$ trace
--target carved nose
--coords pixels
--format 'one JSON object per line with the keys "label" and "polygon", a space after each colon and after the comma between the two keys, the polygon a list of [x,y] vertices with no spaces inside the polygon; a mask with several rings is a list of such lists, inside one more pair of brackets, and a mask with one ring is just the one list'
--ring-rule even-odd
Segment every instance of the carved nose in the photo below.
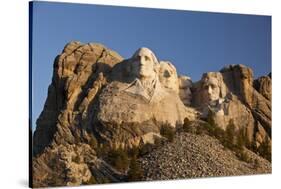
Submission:
{"label": "carved nose", "polygon": [[144,63],[144,57],[142,55],[140,58],[140,64],[143,65]]}
{"label": "carved nose", "polygon": [[208,94],[211,94],[212,93],[212,89],[209,85],[208,90]]}

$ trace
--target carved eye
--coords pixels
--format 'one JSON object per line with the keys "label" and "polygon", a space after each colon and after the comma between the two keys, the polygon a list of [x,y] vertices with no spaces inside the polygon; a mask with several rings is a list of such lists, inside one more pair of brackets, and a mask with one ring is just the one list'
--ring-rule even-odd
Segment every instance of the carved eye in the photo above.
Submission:
{"label": "carved eye", "polygon": [[212,89],[217,88],[217,86],[213,84],[211,85]]}
{"label": "carved eye", "polygon": [[171,76],[169,72],[166,70],[165,70],[163,75],[165,75],[163,76],[167,78]]}
{"label": "carved eye", "polygon": [[151,59],[147,56],[144,56],[145,60],[145,61],[149,61]]}

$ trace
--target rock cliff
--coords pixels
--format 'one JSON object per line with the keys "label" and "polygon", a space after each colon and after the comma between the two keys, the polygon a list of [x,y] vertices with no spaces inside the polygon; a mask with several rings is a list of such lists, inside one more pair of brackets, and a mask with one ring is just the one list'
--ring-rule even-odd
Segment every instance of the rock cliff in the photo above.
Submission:
{"label": "rock cliff", "polygon": [[[186,121],[194,121],[207,118],[212,113],[214,122],[225,131],[231,120],[234,124],[236,130],[243,130],[249,140],[257,147],[266,142],[271,144],[271,77],[265,76],[254,80],[252,70],[242,65],[230,65],[217,72],[204,73],[200,81],[194,82],[187,76],[178,76],[175,66],[170,61],[160,61],[154,53],[148,48],[140,48],[132,56],[127,59],[122,58],[119,54],[101,44],[93,43],[84,44],[75,41],[66,45],[61,53],[54,60],[52,81],[48,89],[48,94],[43,110],[36,122],[36,129],[33,136],[33,187],[75,185],[126,181],[128,174],[113,167],[103,151],[110,149],[131,149],[149,144],[154,144],[165,139],[163,132],[163,126],[168,126],[175,130],[182,127]],[[143,167],[149,173],[146,162],[150,161],[148,156],[141,159]],[[202,156],[208,155],[214,158],[219,158],[205,150],[200,146]],[[234,172],[227,170],[221,174],[212,174],[215,176],[230,175]],[[267,167],[260,172],[269,172],[270,166],[267,161],[262,167]],[[232,163],[220,163],[213,170],[217,170],[222,166],[228,166]],[[196,136],[190,135],[183,135],[191,140],[195,137],[194,143],[198,142]],[[251,168],[241,172],[247,174],[255,172]],[[185,150],[194,153],[189,145],[185,145]],[[159,179],[153,176],[148,176],[142,180]],[[221,149],[224,158],[232,157]],[[237,169],[243,165],[237,160]],[[206,164],[205,160],[199,159],[199,163]],[[183,178],[194,177],[188,173]],[[205,137],[201,137],[199,142],[201,144]],[[181,146],[180,142],[175,144]],[[214,142],[210,138],[210,143]],[[184,166],[189,166],[190,162]],[[179,138],[183,137],[180,133]],[[152,167],[157,165],[148,165]]]}
{"label": "rock cliff", "polygon": [[237,130],[240,129],[244,129],[249,140],[259,146],[265,138],[271,138],[271,78],[267,76],[262,77],[254,81],[253,75],[253,71],[249,68],[243,65],[231,65],[224,68],[218,72],[211,72],[203,74],[202,79],[194,85],[193,104],[203,112],[203,117],[207,117],[208,113],[213,111],[216,122],[222,128],[225,130],[230,120],[234,121]]}

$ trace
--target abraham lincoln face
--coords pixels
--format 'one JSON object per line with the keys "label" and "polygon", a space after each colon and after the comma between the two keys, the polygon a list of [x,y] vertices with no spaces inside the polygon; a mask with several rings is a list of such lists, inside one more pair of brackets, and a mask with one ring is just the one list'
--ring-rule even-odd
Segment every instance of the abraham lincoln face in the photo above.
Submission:
{"label": "abraham lincoln face", "polygon": [[207,102],[209,102],[217,100],[220,98],[224,98],[226,93],[226,89],[221,73],[214,72],[210,72],[206,74],[205,73],[202,79],[202,92],[204,97],[204,101]]}
{"label": "abraham lincoln face", "polygon": [[219,99],[220,95],[220,90],[219,83],[218,79],[214,78],[209,78],[207,79],[206,79],[204,84],[203,87],[203,91],[205,95],[208,99],[208,101],[213,101]]}

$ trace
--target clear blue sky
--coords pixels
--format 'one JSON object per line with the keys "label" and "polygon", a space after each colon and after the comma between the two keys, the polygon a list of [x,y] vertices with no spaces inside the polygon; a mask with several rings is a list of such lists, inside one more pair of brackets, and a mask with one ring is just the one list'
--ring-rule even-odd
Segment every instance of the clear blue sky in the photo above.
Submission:
{"label": "clear blue sky", "polygon": [[256,77],[267,74],[271,71],[271,16],[265,16],[230,14],[185,11],[120,7],[76,4],[41,2],[35,2],[33,9],[33,41],[32,72],[33,76],[32,87],[32,125],[35,126],[35,122],[42,110],[46,99],[48,86],[51,82],[53,63],[54,59],[62,50],[65,44],[73,40],[77,40],[84,43],[93,42],[98,42],[116,51],[125,58],[129,58],[133,54],[136,49],[143,46],[152,49],[160,60],[169,60],[175,65],[179,74],[183,74],[191,77],[193,81],[199,80],[204,72],[215,71],[219,70],[224,66],[230,64],[243,64],[252,68]]}

